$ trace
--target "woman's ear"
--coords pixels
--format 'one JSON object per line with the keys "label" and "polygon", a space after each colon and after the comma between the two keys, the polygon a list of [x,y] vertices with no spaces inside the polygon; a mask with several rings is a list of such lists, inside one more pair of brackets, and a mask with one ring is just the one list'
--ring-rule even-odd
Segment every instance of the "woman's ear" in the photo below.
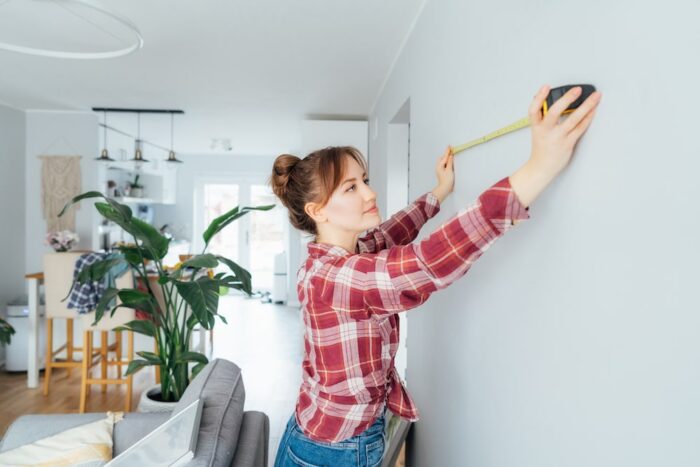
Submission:
{"label": "woman's ear", "polygon": [[305,205],[304,209],[307,215],[317,224],[326,222],[327,218],[325,214],[325,211],[322,206],[318,203],[309,202]]}

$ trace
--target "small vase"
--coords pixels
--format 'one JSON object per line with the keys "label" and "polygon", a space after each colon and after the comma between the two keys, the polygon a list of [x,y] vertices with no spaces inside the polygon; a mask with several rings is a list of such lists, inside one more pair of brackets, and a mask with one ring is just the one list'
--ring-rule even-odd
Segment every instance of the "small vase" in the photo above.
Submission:
{"label": "small vase", "polygon": [[144,390],[141,395],[137,409],[137,412],[155,412],[160,413],[171,412],[177,403],[178,402],[163,402],[159,400],[155,400],[150,397],[156,395],[160,396],[161,388],[159,384],[150,387]]}

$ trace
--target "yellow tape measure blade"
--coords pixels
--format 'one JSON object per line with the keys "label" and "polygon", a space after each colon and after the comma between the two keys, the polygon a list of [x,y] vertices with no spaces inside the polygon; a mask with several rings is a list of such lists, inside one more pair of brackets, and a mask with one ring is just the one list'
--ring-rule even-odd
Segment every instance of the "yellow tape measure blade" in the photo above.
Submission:
{"label": "yellow tape measure blade", "polygon": [[525,117],[517,121],[482,137],[461,145],[453,147],[453,152],[455,155],[465,150],[480,144],[482,144],[495,138],[512,132],[530,125],[530,117]]}

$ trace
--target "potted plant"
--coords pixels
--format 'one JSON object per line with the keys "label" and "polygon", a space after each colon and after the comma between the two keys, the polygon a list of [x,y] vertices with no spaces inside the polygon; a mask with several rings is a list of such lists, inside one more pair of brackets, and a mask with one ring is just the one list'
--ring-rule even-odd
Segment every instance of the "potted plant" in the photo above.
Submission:
{"label": "potted plant", "polygon": [[130,192],[130,196],[135,198],[139,198],[143,197],[144,193],[144,186],[140,184],[139,185],[139,181],[140,175],[137,174],[133,182],[129,182]]}
{"label": "potted plant", "polygon": [[[236,207],[212,221],[203,235],[204,247],[202,253],[191,257],[172,269],[165,267],[162,262],[168,251],[170,241],[153,226],[133,216],[130,208],[98,192],[92,191],[76,196],[61,211],[60,216],[73,204],[88,198],[104,198],[95,204],[97,211],[105,218],[117,224],[133,237],[133,244],[118,246],[120,257],[108,257],[82,269],[76,278],[77,283],[102,280],[110,269],[125,261],[148,290],[107,288],[96,307],[95,322],[99,321],[107,311],[112,316],[119,307],[138,309],[146,313],[149,319],[130,321],[118,330],[129,330],[155,338],[157,352],[136,352],[142,358],[131,361],[125,374],[130,375],[145,366],[157,366],[161,370],[160,399],[169,403],[179,400],[193,377],[208,363],[207,356],[190,350],[190,341],[194,328],[199,325],[208,330],[213,329],[217,317],[226,323],[225,318],[218,314],[219,292],[222,286],[251,294],[251,274],[229,258],[206,252],[210,240],[232,222],[254,210],[265,211],[272,209],[274,205],[251,207]],[[147,261],[156,269],[157,281],[148,281]],[[162,308],[153,292],[153,287],[160,287],[164,303]],[[212,270],[221,264],[227,271],[214,274]],[[114,302],[117,296],[122,304],[115,306]]]}
{"label": "potted plant", "polygon": [[0,344],[10,344],[12,334],[15,334],[15,330],[11,325],[1,318],[0,319]]}

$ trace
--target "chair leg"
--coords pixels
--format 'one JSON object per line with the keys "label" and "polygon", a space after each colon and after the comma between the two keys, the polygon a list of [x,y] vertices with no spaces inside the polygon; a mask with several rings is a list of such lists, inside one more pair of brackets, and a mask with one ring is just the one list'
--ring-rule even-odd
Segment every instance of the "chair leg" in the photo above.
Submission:
{"label": "chair leg", "polygon": [[115,351],[116,353],[116,360],[119,364],[116,366],[117,370],[117,377],[120,378],[122,377],[122,364],[121,366],[122,358],[122,331],[115,331],[116,347]]}
{"label": "chair leg", "polygon": [[46,351],[45,372],[44,377],[44,388],[43,392],[44,396],[48,395],[52,368],[51,365],[52,361],[53,345],[53,318],[48,318],[46,321],[47,336]]}
{"label": "chair leg", "polygon": [[[131,411],[132,400],[133,380],[133,374],[130,374],[127,378],[127,386],[125,400],[125,411],[127,412]],[[134,338],[133,331],[129,330],[127,339],[128,339],[127,355],[128,361],[132,361],[134,356]]]}
{"label": "chair leg", "polygon": [[83,351],[81,379],[80,408],[79,406],[79,413],[85,413],[88,388],[87,381],[89,374],[89,366],[91,362],[91,331],[83,331]]}
{"label": "chair leg", "polygon": [[[103,380],[107,379],[108,350],[108,331],[102,331],[100,337],[101,349],[100,353],[101,365],[101,379]],[[107,388],[107,384],[101,384],[101,392],[105,393]]]}
{"label": "chair leg", "polygon": [[[74,349],[73,332],[74,330],[73,325],[73,319],[69,318],[66,321],[66,348],[67,362],[73,362],[73,353]],[[72,367],[67,367],[67,375],[70,379],[72,372]]]}
{"label": "chair leg", "polygon": [[[93,359],[95,354],[94,347],[94,331],[88,331],[88,344],[84,344],[84,349],[87,345],[86,351],[86,355],[90,357],[88,359],[87,370],[87,374],[88,378],[90,377],[93,365]],[[86,393],[87,393],[86,397],[89,398],[91,391],[91,384],[86,383]]]}
{"label": "chair leg", "polygon": [[[156,366],[155,369],[155,383],[160,385],[161,381],[161,377],[160,366]],[[158,353],[158,347],[156,342],[154,340],[154,351],[157,355]]]}

